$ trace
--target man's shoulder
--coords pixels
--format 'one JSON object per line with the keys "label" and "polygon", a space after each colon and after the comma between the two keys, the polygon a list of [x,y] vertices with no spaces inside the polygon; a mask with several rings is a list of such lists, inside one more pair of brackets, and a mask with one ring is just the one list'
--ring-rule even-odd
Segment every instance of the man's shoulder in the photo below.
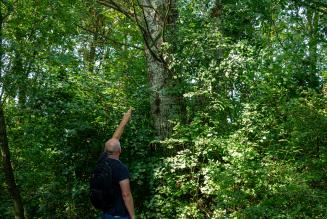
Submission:
{"label": "man's shoulder", "polygon": [[126,165],[119,160],[118,159],[108,158],[110,162],[113,166],[123,168],[128,169]]}
{"label": "man's shoulder", "polygon": [[130,178],[129,177],[129,172],[127,166],[120,161],[121,160],[113,159],[109,158],[111,164],[114,177],[115,178],[119,181]]}

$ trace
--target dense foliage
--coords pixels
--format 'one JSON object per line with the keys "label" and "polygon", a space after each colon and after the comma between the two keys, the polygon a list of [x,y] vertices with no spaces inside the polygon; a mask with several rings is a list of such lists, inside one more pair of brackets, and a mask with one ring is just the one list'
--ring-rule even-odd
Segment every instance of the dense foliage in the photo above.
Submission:
{"label": "dense foliage", "polygon": [[[27,218],[95,218],[100,215],[91,205],[88,198],[89,175],[104,144],[114,131],[123,114],[130,106],[134,107],[133,118],[125,130],[122,140],[123,151],[121,159],[129,167],[132,177],[132,189],[138,218],[323,218],[327,216],[327,86],[326,39],[327,6],[323,1],[257,0],[177,1],[178,18],[174,27],[165,32],[166,41],[161,49],[165,55],[174,86],[166,92],[180,94],[181,116],[171,122],[174,128],[168,138],[161,140],[156,136],[150,114],[150,92],[142,39],[137,25],[115,10],[108,9],[92,1],[1,1],[2,22],[1,37],[1,100],[5,113],[11,158],[16,180],[20,190]],[[12,204],[2,172],[0,172],[0,218],[13,218]]]}

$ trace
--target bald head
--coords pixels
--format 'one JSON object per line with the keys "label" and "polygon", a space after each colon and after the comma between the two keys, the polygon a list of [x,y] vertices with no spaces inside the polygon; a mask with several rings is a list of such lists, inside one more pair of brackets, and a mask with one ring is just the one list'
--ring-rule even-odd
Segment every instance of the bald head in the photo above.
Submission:
{"label": "bald head", "polygon": [[108,140],[105,144],[105,151],[109,153],[110,154],[120,154],[121,150],[120,144],[119,140],[115,138],[112,138]]}

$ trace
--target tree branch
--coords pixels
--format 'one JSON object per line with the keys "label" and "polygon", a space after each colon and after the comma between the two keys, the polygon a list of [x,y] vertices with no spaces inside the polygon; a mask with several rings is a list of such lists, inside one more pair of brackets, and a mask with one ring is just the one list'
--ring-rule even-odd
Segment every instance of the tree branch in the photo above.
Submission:
{"label": "tree branch", "polygon": [[[137,0],[138,5],[142,10],[143,19],[145,23],[145,28],[141,26],[139,22],[138,23],[139,28],[141,28],[142,29],[144,41],[151,54],[157,61],[165,63],[164,62],[164,60],[160,57],[158,53],[159,49],[156,45],[155,43],[158,38],[157,36],[156,39],[153,39],[151,32],[149,28],[148,22],[146,17],[144,7],[141,7],[141,5],[139,2],[139,0]],[[154,46],[156,50],[157,51],[155,51],[151,48]],[[133,4],[134,12],[135,10],[135,5]],[[153,9],[152,5],[148,7]],[[150,40],[152,42],[149,42],[149,38]],[[151,4],[150,2],[149,4]]]}
{"label": "tree branch", "polygon": [[114,1],[110,0],[97,0],[98,3],[103,5],[109,8],[111,8],[123,14],[130,19],[135,21],[135,17],[136,15],[131,12],[126,8]]}
{"label": "tree branch", "polygon": [[93,34],[97,34],[101,36],[103,39],[118,45],[130,47],[140,50],[144,51],[144,48],[137,46],[125,43],[120,42],[110,38],[107,36],[101,33],[96,33],[98,32],[89,29],[78,24],[75,24],[75,25],[83,30]]}
{"label": "tree branch", "polygon": [[[104,6],[115,10],[123,14],[127,17],[135,22],[139,28],[141,32],[146,46],[154,59],[159,60],[157,61],[163,62],[164,60],[158,55],[158,51],[160,51],[157,47],[155,43],[158,37],[154,40],[151,35],[151,33],[149,29],[147,20],[145,15],[144,8],[150,8],[153,10],[155,10],[151,4],[151,1],[149,4],[151,5],[144,6],[146,5],[141,5],[139,1],[137,0],[138,7],[140,7],[142,11],[143,16],[142,20],[144,20],[145,26],[145,27],[140,23],[141,18],[139,17],[138,17],[135,5],[133,1],[132,2],[133,11],[131,11],[126,8],[113,0],[97,0],[98,3],[104,5]],[[124,45],[126,44],[122,43],[115,41],[111,39],[106,39],[120,45]],[[155,47],[155,51],[154,52],[153,47]],[[137,49],[141,49],[138,46]],[[83,27],[80,28],[84,29]]]}
{"label": "tree branch", "polygon": [[163,38],[165,38],[165,30],[168,19],[170,8],[171,10],[171,4],[172,4],[171,0],[169,0],[168,9],[166,11],[165,16],[163,20],[164,20],[162,34]]}

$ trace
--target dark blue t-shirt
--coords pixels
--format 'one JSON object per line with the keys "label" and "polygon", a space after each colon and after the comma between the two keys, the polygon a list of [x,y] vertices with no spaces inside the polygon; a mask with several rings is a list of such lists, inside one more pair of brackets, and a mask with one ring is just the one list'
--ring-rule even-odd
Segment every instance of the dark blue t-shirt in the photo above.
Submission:
{"label": "dark blue t-shirt", "polygon": [[[112,183],[115,195],[114,206],[113,208],[105,212],[111,215],[116,216],[128,216],[128,212],[124,203],[122,196],[121,188],[120,187],[119,182],[126,179],[129,179],[129,173],[128,169],[120,160],[109,158],[107,157],[111,165],[112,171]],[[107,156],[107,154],[103,152],[102,156]]]}

